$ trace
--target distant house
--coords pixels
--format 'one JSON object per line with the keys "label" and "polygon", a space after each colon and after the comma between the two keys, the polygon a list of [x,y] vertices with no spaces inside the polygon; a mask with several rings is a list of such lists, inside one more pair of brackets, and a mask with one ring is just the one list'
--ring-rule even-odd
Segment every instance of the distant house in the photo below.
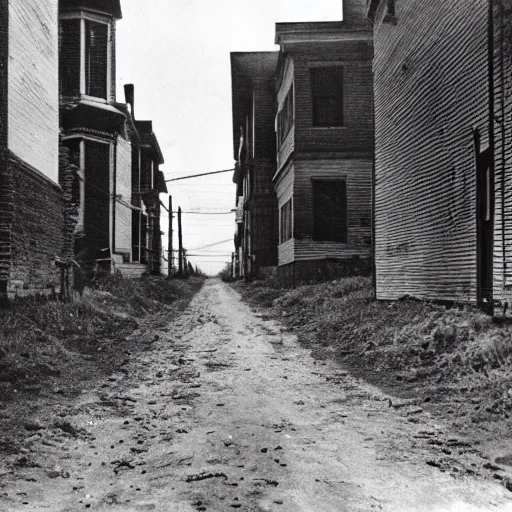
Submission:
{"label": "distant house", "polygon": [[512,288],[511,157],[512,124],[511,119],[512,62],[511,11],[512,2],[508,0],[464,0],[443,0],[396,2],[392,0],[370,0],[367,15],[373,23],[375,48],[374,71],[376,150],[375,189],[375,248],[377,298],[394,299],[407,295],[423,298],[478,303],[490,310],[495,302],[508,302]]}
{"label": "distant house", "polygon": [[75,233],[75,250],[77,259],[88,269],[102,267],[107,271],[118,270],[131,277],[138,277],[145,272],[158,273],[160,268],[160,244],[159,202],[155,200],[155,190],[166,191],[165,182],[157,167],[164,161],[150,122],[134,120],[133,86],[127,86],[127,103],[117,103],[115,94],[116,44],[116,21],[121,18],[120,0],[60,0],[60,71],[61,125],[64,143],[70,149],[73,161],[78,168],[74,190],[74,199],[78,206],[77,223]]}
{"label": "distant house", "polygon": [[54,262],[69,259],[69,219],[67,215],[65,194],[59,184],[59,107],[58,84],[58,0],[8,0],[0,2],[0,299],[36,293],[47,294],[59,291],[61,286],[61,272]]}
{"label": "distant house", "polygon": [[161,237],[161,207],[159,193],[167,193],[167,189],[164,174],[158,167],[165,162],[157,139],[151,121],[136,121],[136,126],[141,138],[141,143],[138,149],[140,161],[140,177],[138,182],[134,178],[133,185],[134,201],[139,196],[142,200],[140,204],[141,208],[140,216],[134,217],[133,234],[134,247],[139,239],[140,252],[137,259],[137,254],[135,260],[146,264],[149,273],[156,274],[160,273],[162,248]]}
{"label": "distant house", "polygon": [[372,64],[373,51],[371,25],[364,19],[364,1],[345,3],[345,21],[316,23],[277,23],[276,28],[276,43],[281,46],[277,75],[277,169],[274,180],[279,210],[279,235],[278,254],[279,274],[290,283],[320,279],[363,272],[370,270],[371,246],[371,188],[373,155]]}
{"label": "distant house", "polygon": [[249,277],[257,275],[262,267],[277,267],[277,242],[278,238],[277,201],[272,182],[276,169],[276,144],[274,123],[276,102],[275,97],[274,79],[278,56],[278,52],[246,52],[231,54],[233,133],[234,158],[237,162],[233,180],[237,185],[237,233],[235,239],[236,254],[235,265],[235,275]]}

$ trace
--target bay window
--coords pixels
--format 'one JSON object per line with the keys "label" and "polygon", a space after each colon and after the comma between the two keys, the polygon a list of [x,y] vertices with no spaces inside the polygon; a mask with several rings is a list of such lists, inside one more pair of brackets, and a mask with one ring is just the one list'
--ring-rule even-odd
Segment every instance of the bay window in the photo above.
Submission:
{"label": "bay window", "polygon": [[61,95],[74,97],[84,95],[103,100],[109,100],[109,89],[111,81],[111,73],[110,64],[112,59],[110,39],[111,29],[109,22],[95,20],[83,18],[65,18],[60,20],[59,35],[59,47],[60,60],[59,67]]}

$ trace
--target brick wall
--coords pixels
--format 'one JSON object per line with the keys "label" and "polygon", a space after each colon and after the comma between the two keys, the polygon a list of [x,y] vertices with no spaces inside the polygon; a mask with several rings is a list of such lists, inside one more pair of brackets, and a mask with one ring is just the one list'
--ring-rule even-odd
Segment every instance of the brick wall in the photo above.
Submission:
{"label": "brick wall", "polygon": [[64,210],[64,199],[61,189],[15,156],[11,156],[8,163],[12,194],[12,218],[10,248],[11,256],[9,278],[7,289],[9,296],[38,293],[47,294],[60,289],[60,271],[54,264],[56,257],[63,258],[65,249],[66,221]]}

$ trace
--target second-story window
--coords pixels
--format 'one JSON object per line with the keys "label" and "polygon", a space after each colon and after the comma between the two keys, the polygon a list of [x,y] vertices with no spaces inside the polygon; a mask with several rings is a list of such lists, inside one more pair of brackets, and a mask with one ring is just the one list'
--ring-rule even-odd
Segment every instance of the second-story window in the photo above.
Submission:
{"label": "second-story window", "polygon": [[60,20],[59,41],[60,62],[59,67],[61,96],[74,96],[85,95],[104,100],[108,100],[109,74],[109,24],[82,18],[73,18]]}
{"label": "second-story window", "polygon": [[86,19],[85,24],[85,93],[90,96],[107,99],[107,72],[108,38],[108,25],[87,20]]}
{"label": "second-story window", "polygon": [[286,138],[293,124],[294,118],[294,101],[293,84],[289,90],[284,100],[283,105],[277,116],[277,131],[278,145],[282,144]]}
{"label": "second-story window", "polygon": [[339,66],[337,67],[324,67],[314,68],[310,69],[311,75],[312,106],[313,110],[313,126],[320,127],[332,127],[343,126],[344,122],[343,113],[343,68]]}

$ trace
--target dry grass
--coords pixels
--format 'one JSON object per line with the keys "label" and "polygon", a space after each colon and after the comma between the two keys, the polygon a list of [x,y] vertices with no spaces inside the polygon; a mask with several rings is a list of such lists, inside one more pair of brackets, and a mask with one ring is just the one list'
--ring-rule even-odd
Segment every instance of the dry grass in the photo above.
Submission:
{"label": "dry grass", "polygon": [[[86,290],[83,300],[74,303],[32,298],[15,301],[9,309],[0,311],[0,382],[11,385],[40,383],[52,377],[58,378],[71,368],[80,368],[81,356],[105,357],[105,352],[114,351],[117,345],[136,328],[143,318],[162,311],[180,299],[186,300],[202,285],[202,279],[191,279],[186,281],[168,280],[161,278],[147,278],[139,280],[128,280],[118,276],[104,278],[95,284],[95,288]],[[0,397],[8,387],[0,385]]]}
{"label": "dry grass", "polygon": [[498,322],[480,312],[445,307],[426,302],[407,300],[392,302],[375,302],[370,278],[348,278],[315,285],[301,286],[292,290],[281,290],[275,281],[235,285],[248,301],[256,305],[269,307],[293,329],[297,331],[302,342],[312,348],[316,357],[336,357],[370,380],[399,392],[426,389],[430,395],[448,395],[461,392],[482,398],[482,402],[492,405],[484,407],[474,407],[470,414],[474,421],[494,419],[512,414],[512,325],[505,322]]}

